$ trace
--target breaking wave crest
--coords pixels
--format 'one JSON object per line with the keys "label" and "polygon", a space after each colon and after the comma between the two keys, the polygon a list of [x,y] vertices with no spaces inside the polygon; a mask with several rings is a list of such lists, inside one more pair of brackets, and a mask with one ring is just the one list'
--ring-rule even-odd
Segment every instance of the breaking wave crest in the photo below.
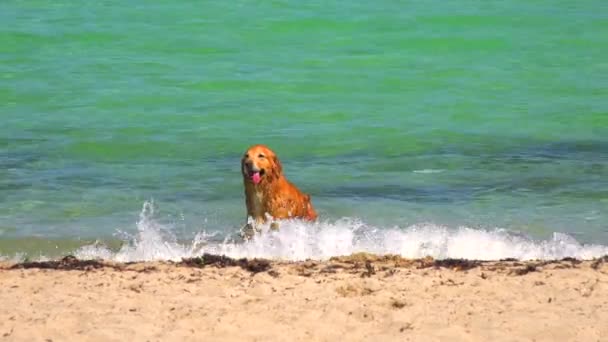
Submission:
{"label": "breaking wave crest", "polygon": [[125,244],[116,252],[100,244],[88,245],[80,248],[74,253],[78,258],[85,259],[99,258],[121,262],[159,260],[179,260],[183,258],[200,256],[205,253],[225,255],[236,258],[266,258],[284,260],[327,259],[334,256],[363,252],[378,254],[395,254],[409,258],[432,257],[437,259],[456,258],[483,260],[497,260],[509,258],[524,260],[545,260],[569,257],[580,259],[591,259],[608,254],[608,246],[581,244],[567,234],[554,233],[551,239],[536,241],[528,237],[501,229],[483,230],[464,227],[451,228],[432,224],[422,224],[406,227],[379,228],[370,226],[359,220],[346,218],[333,221],[321,221],[313,224],[295,220],[281,222],[280,231],[270,231],[265,226],[262,233],[250,241],[243,242],[236,238],[227,237],[218,241],[218,233],[201,232],[187,243],[179,242],[169,228],[154,220],[154,205],[145,202],[137,226],[137,233],[133,235],[121,233]]}

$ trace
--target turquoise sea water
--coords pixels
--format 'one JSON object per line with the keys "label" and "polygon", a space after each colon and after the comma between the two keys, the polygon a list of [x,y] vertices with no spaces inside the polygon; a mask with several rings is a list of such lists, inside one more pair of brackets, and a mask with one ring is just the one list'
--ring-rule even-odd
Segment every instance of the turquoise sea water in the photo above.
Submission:
{"label": "turquoise sea water", "polygon": [[[167,246],[167,234],[182,242],[197,240],[203,232],[218,240],[235,233],[246,218],[239,166],[240,155],[252,143],[266,143],[277,152],[290,179],[311,196],[323,223],[305,229],[316,232],[307,256],[319,255],[320,235],[329,234],[325,242],[351,239],[349,246],[381,252],[388,250],[408,255],[470,256],[457,251],[481,248],[475,256],[492,257],[495,243],[506,243],[501,256],[520,256],[521,239],[532,239],[534,248],[550,245],[551,251],[576,247],[575,256],[589,255],[583,244],[597,244],[596,254],[608,251],[608,201],[608,1],[576,1],[342,1],[233,1],[229,2],[165,1],[96,2],[7,0],[0,3],[0,219],[0,255],[10,256],[16,253],[63,254],[96,240],[112,244],[122,240],[142,243],[143,233],[163,231],[159,244]],[[276,241],[244,252],[233,246],[232,254],[252,255],[276,246]],[[287,227],[291,255],[299,226]],[[141,212],[143,204],[153,199],[156,213]],[[322,249],[324,255],[352,250],[336,248]],[[396,240],[402,244],[388,248]]]}

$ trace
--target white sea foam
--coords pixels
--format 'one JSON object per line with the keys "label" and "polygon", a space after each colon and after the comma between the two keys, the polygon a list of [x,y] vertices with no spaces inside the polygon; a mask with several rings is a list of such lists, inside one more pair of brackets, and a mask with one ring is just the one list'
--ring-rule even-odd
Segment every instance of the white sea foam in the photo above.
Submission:
{"label": "white sea foam", "polygon": [[26,258],[26,254],[24,253],[17,253],[11,256],[6,256],[0,255],[0,262],[16,263],[24,261]]}
{"label": "white sea foam", "polygon": [[574,258],[581,259],[591,259],[608,254],[608,245],[583,245],[564,233],[554,233],[551,239],[539,241],[501,229],[482,230],[465,227],[452,228],[430,224],[423,224],[406,227],[379,228],[366,225],[362,220],[344,219],[333,221],[322,221],[312,224],[296,220],[281,222],[280,231],[269,231],[266,226],[264,232],[250,241],[245,242],[228,239],[218,243],[213,234],[201,231],[190,243],[179,243],[169,229],[154,220],[154,211],[151,203],[146,203],[137,223],[137,235],[123,234],[125,243],[117,253],[99,244],[82,247],[75,252],[76,256],[83,259],[99,258],[123,262],[151,260],[178,260],[182,258],[200,256],[204,253],[221,254],[236,258],[266,258],[286,260],[327,259],[331,257],[359,252],[366,252],[378,254],[395,254],[410,258],[417,258],[429,256],[439,259],[456,258],[491,260],[514,258],[522,260]]}
{"label": "white sea foam", "polygon": [[441,173],[445,171],[442,169],[422,169],[420,170],[415,170],[411,171],[414,173],[423,174],[428,174]]}

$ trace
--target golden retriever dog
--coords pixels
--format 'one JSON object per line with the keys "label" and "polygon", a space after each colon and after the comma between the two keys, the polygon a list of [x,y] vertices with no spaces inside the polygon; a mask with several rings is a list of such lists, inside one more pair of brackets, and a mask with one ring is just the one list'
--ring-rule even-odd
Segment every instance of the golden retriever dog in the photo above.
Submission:
{"label": "golden retriever dog", "polygon": [[[244,237],[251,238],[260,224],[267,223],[269,214],[272,220],[289,219],[301,219],[309,221],[315,221],[317,217],[309,195],[300,191],[295,185],[288,181],[283,172],[281,163],[275,153],[267,146],[258,144],[250,147],[243,156],[241,162],[241,169],[243,177],[247,212],[247,219],[252,218],[254,225],[247,223],[242,232]],[[270,223],[272,229],[278,229],[278,223],[274,221]]]}

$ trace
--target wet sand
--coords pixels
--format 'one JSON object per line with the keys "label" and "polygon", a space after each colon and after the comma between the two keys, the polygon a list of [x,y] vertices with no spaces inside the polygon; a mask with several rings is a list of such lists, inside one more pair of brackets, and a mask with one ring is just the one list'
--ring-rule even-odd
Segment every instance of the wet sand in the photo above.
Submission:
{"label": "wet sand", "polygon": [[68,257],[59,261],[36,263],[0,263],[0,340],[15,341],[350,341],[608,341],[608,257],[589,261],[569,259],[546,262],[520,262],[513,260],[493,262],[421,259],[414,260],[397,257],[357,254],[325,261],[287,262],[260,260],[237,260],[210,255],[180,262],[149,262],[125,264],[97,261],[83,261]]}

